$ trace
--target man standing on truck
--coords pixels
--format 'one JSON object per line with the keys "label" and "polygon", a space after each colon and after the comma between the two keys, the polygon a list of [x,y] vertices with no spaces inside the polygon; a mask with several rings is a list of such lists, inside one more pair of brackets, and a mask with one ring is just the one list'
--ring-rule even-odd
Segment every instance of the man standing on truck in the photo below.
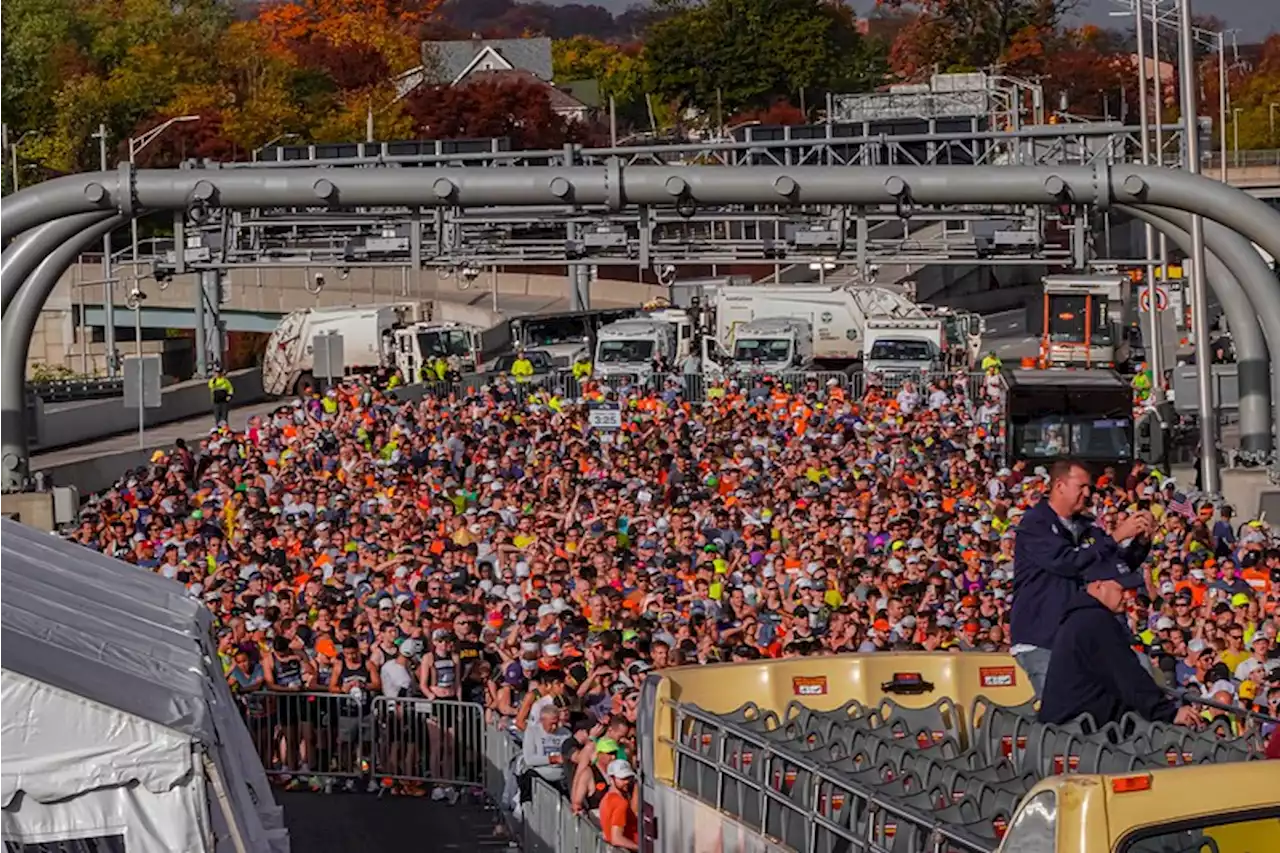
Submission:
{"label": "man standing on truck", "polygon": [[1002,368],[1002,360],[993,349],[982,359],[981,368],[984,373],[999,372]]}
{"label": "man standing on truck", "polygon": [[572,366],[572,373],[574,380],[580,383],[590,378],[592,371],[592,365],[589,353],[584,352],[579,354]]}
{"label": "man standing on truck", "polygon": [[1197,711],[1190,707],[1179,707],[1176,701],[1164,693],[1133,655],[1125,625],[1115,618],[1126,609],[1126,592],[1143,588],[1146,583],[1141,572],[1123,570],[1116,560],[1095,560],[1083,571],[1084,589],[1075,591],[1067,602],[1065,613],[1054,638],[1038,719],[1043,723],[1064,724],[1087,712],[1099,727],[1120,720],[1125,713],[1134,712],[1148,720],[1195,727],[1198,723]]}
{"label": "man standing on truck", "polygon": [[234,387],[221,366],[215,368],[215,375],[208,383],[212,401],[215,426],[227,425],[229,421],[229,415],[230,403],[234,393]]}
{"label": "man standing on truck", "polygon": [[1085,510],[1091,488],[1091,474],[1082,464],[1062,459],[1049,468],[1048,500],[1042,500],[1026,513],[1017,530],[1014,551],[1013,585],[1014,601],[1011,618],[1011,653],[1030,681],[1037,697],[1043,696],[1055,634],[1072,597],[1079,591],[1084,572],[1097,564],[1115,565],[1120,560],[1137,570],[1150,548],[1147,539],[1156,524],[1150,513],[1140,512],[1127,516],[1109,536]]}

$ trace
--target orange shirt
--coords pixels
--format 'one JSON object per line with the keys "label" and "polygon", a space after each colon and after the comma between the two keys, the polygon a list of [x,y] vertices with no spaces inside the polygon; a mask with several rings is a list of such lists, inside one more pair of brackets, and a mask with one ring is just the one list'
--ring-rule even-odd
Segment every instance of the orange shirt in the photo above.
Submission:
{"label": "orange shirt", "polygon": [[634,842],[638,841],[638,825],[636,815],[632,810],[628,799],[616,791],[611,789],[602,799],[600,807],[600,823],[603,837],[607,843],[612,843],[615,836],[615,827],[621,828],[623,837]]}

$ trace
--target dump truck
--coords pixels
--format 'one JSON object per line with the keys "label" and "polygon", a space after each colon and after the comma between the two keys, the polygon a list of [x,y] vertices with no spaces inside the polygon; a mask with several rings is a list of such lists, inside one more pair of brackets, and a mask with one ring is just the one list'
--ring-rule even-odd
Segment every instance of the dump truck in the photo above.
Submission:
{"label": "dump truck", "polygon": [[[1009,654],[902,652],[788,658],[669,669],[646,678],[636,704],[639,800],[639,849],[651,853],[734,850],[749,853],[996,853],[1172,853],[1280,850],[1280,766],[1260,759],[1261,737],[1253,731],[1240,736],[1222,719],[1199,731],[1127,718],[1101,727],[1087,717],[1063,726],[1036,722],[1032,689]],[[546,849],[570,852],[598,849],[599,832],[540,785],[526,820],[552,837]],[[548,809],[563,819],[545,820]]]}
{"label": "dump truck", "polygon": [[372,372],[384,367],[398,366],[408,379],[416,378],[423,354],[440,352],[460,357],[474,371],[477,364],[510,346],[510,330],[501,316],[482,308],[444,300],[301,309],[286,315],[268,339],[263,365],[263,388],[268,395],[307,394],[315,387],[313,342],[316,335],[335,334],[343,336],[343,374]]}
{"label": "dump truck", "polygon": [[944,359],[948,347],[943,320],[930,315],[898,290],[868,285],[754,285],[718,288],[709,294],[710,306],[714,311],[713,333],[721,347],[730,352],[736,349],[735,342],[740,324],[761,320],[794,319],[806,321],[812,330],[813,367],[823,370],[855,370],[861,367],[876,340],[928,341],[938,359]]}
{"label": "dump truck", "polygon": [[603,377],[630,375],[645,379],[653,373],[656,360],[661,359],[673,370],[679,370],[679,362],[694,350],[694,328],[691,316],[683,309],[661,309],[643,313],[634,318],[617,321],[601,327],[597,334],[594,368],[595,375]]}

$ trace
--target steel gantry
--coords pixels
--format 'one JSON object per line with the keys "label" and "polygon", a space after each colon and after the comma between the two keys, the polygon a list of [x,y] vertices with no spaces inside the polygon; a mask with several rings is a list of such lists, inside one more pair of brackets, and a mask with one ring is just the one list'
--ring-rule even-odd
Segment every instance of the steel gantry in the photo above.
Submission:
{"label": "steel gantry", "polygon": [[[749,204],[617,210],[576,200],[573,204],[474,209],[389,207],[332,209],[278,206],[230,211],[211,210],[197,221],[184,222],[184,245],[151,260],[163,276],[168,271],[270,266],[506,267],[526,265],[667,266],[743,263],[823,263],[972,264],[1083,264],[1094,229],[1061,209],[1019,205],[807,205]],[[1140,157],[1144,138],[1138,127],[1101,123],[1036,126],[1009,132],[958,130],[932,119],[915,122],[928,132],[885,134],[876,122],[847,122],[796,127],[742,127],[728,140],[691,144],[586,148],[571,145],[551,151],[507,151],[503,141],[370,142],[269,147],[252,163],[204,164],[203,168],[246,170],[322,167],[336,169],[506,168],[636,165],[783,168],[802,166],[1055,166],[1129,163]],[[1166,125],[1162,145],[1171,164],[1179,160],[1181,125]]]}
{"label": "steel gantry", "polygon": [[[858,206],[900,209],[932,205],[1004,205],[1111,210],[1116,206],[1150,212],[1156,227],[1177,241],[1180,228],[1164,215],[1195,214],[1235,232],[1280,257],[1280,213],[1243,192],[1206,178],[1154,167],[1097,162],[1090,166],[990,166],[782,167],[628,166],[617,158],[598,166],[560,166],[496,169],[288,168],[133,170],[126,165],[118,170],[59,178],[12,195],[0,213],[0,238],[7,246],[3,260],[4,326],[0,350],[0,414],[3,418],[3,487],[14,490],[26,486],[28,461],[23,382],[26,350],[42,304],[73,257],[109,229],[146,211],[178,211],[199,219],[207,211],[294,208],[334,212],[360,208],[395,207],[426,211],[504,207],[596,206],[613,214],[674,209],[685,212],[705,207],[768,206],[787,208]],[[1206,246],[1237,279],[1262,327],[1273,367],[1280,350],[1280,321],[1261,307],[1278,297],[1276,281],[1259,282],[1241,255],[1242,241],[1223,240],[1220,232],[1206,228]],[[1270,451],[1275,418],[1251,405],[1241,431]],[[1276,406],[1269,384],[1249,370],[1240,376],[1248,394]],[[1202,400],[1202,426],[1211,448],[1214,437],[1213,403]],[[1205,453],[1206,484],[1216,488],[1217,470],[1213,453]],[[32,259],[43,259],[21,280],[15,273]],[[74,216],[81,230],[68,238]]]}

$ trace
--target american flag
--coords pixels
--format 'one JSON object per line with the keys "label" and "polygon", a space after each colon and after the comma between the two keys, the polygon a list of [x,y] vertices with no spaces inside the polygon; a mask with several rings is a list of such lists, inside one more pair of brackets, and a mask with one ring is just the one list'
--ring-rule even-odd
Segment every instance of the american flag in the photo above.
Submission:
{"label": "american flag", "polygon": [[1191,502],[1183,492],[1176,492],[1168,504],[1167,508],[1169,512],[1176,513],[1188,519],[1194,518],[1194,508]]}

